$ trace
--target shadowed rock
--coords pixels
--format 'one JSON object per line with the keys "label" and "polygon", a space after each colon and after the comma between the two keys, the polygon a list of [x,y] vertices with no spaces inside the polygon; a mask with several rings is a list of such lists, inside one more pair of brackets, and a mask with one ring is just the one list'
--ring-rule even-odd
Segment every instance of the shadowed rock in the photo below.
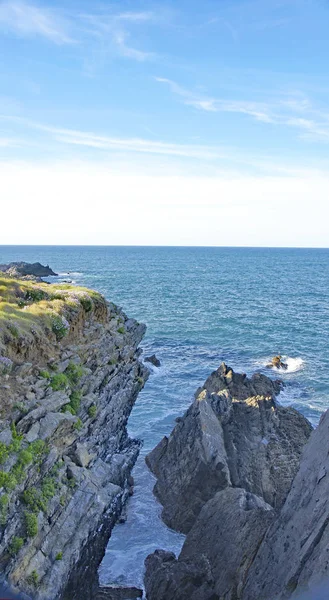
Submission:
{"label": "shadowed rock", "polygon": [[43,266],[40,262],[35,263],[17,262],[12,262],[12,263],[0,265],[0,271],[4,272],[9,275],[13,277],[22,277],[31,276],[39,278],[41,277],[56,276],[58,275],[48,266]]}
{"label": "shadowed rock", "polygon": [[156,356],[155,354],[152,355],[148,357],[145,357],[145,361],[148,362],[149,362],[155,366],[155,367],[159,367],[161,366],[161,362],[160,361]]}
{"label": "shadowed rock", "polygon": [[298,468],[301,451],[311,432],[312,428],[308,421],[294,409],[282,407],[276,403],[275,396],[280,390],[280,384],[261,374],[256,374],[249,379],[244,374],[237,374],[223,363],[206,381],[204,386],[197,391],[195,401],[175,427],[169,438],[165,437],[145,459],[157,479],[154,491],[163,506],[162,516],[167,525],[186,534],[190,530],[203,505],[219,491],[229,486],[240,487],[263,498],[269,504],[276,508],[282,506]]}
{"label": "shadowed rock", "polygon": [[146,570],[145,583],[148,600],[213,600],[217,599],[234,600],[238,598],[248,569],[261,541],[273,518],[274,510],[261,499],[241,489],[228,488],[219,492],[204,506],[196,522],[187,537],[178,560],[171,554],[158,551],[146,559]]}

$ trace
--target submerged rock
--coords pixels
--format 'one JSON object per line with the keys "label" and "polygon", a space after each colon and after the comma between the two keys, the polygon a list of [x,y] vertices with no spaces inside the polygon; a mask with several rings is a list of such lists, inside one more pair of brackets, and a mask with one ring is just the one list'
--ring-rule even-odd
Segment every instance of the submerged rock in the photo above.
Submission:
{"label": "submerged rock", "polygon": [[155,354],[152,355],[148,357],[145,357],[145,361],[148,362],[149,362],[155,366],[155,367],[159,367],[161,366],[161,362],[160,361],[156,356]]}
{"label": "submerged rock", "polygon": [[207,380],[204,386],[197,391],[195,401],[175,427],[169,438],[165,437],[146,458],[147,464],[157,478],[154,491],[163,506],[162,518],[167,525],[185,534],[190,530],[204,504],[218,492],[230,486],[242,488],[261,497],[274,508],[282,506],[298,468],[300,455],[312,429],[308,421],[294,409],[280,406],[275,402],[275,395],[280,392],[281,386],[264,375],[256,374],[251,378],[236,373],[223,363]]}

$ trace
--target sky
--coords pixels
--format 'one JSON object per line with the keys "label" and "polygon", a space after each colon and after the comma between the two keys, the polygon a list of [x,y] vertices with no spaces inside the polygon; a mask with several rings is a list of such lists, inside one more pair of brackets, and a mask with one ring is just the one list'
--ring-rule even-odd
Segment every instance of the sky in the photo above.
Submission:
{"label": "sky", "polygon": [[194,245],[227,246],[290,246],[329,247],[329,0],[183,0],[98,2],[94,0],[37,1],[0,0],[0,221],[0,244]]}

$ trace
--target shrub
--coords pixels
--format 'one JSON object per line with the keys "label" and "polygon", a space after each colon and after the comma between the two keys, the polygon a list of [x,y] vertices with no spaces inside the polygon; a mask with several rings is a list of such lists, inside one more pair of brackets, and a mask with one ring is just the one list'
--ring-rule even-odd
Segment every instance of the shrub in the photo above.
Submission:
{"label": "shrub", "polygon": [[81,392],[77,391],[73,391],[71,395],[70,396],[70,404],[74,412],[73,414],[76,414],[78,411],[80,407],[81,401]]}
{"label": "shrub", "polygon": [[33,570],[31,574],[27,577],[27,580],[28,584],[34,587],[37,587],[39,579],[38,572],[37,574],[36,570]]}
{"label": "shrub", "polygon": [[25,511],[24,515],[25,519],[26,532],[28,537],[34,537],[37,535],[38,531],[38,522],[37,517],[35,513]]}
{"label": "shrub", "polygon": [[57,340],[60,340],[66,336],[68,332],[70,327],[68,322],[65,318],[65,317],[55,314],[53,314],[51,318],[51,324],[53,333],[56,335]]}
{"label": "shrub", "polygon": [[79,417],[78,419],[74,425],[74,427],[77,431],[81,430],[82,426],[83,428],[83,423]]}
{"label": "shrub", "polygon": [[51,388],[55,391],[64,390],[68,385],[68,380],[67,376],[63,373],[59,373],[52,376],[50,380],[50,384]]}
{"label": "shrub", "polygon": [[10,546],[9,544],[8,550],[11,556],[13,557],[18,554],[18,553],[23,546],[24,545],[24,541],[23,538],[14,536],[11,541]]}
{"label": "shrub", "polygon": [[19,410],[21,413],[26,414],[28,412],[28,408],[21,402],[18,402],[14,404],[13,408]]}
{"label": "shrub", "polygon": [[34,486],[25,490],[22,495],[22,500],[27,507],[30,508],[33,513],[38,513],[41,509],[41,511],[46,512],[46,505],[37,489]]}
{"label": "shrub", "polygon": [[83,374],[83,368],[79,365],[77,365],[72,362],[70,362],[65,371],[65,374],[72,385],[77,385]]}
{"label": "shrub", "polygon": [[119,327],[117,330],[118,333],[123,334],[125,333],[125,328],[123,327]]}
{"label": "shrub", "polygon": [[1,465],[5,463],[9,455],[9,450],[7,446],[2,442],[0,442],[0,463]]}
{"label": "shrub", "polygon": [[50,376],[49,371],[45,370],[41,370],[39,373],[39,376],[42,378],[46,379],[50,379]]}
{"label": "shrub", "polygon": [[90,406],[88,410],[88,414],[90,418],[94,418],[96,416],[97,412],[97,408],[95,404],[94,404]]}
{"label": "shrub", "polygon": [[8,494],[3,494],[0,498],[0,523],[1,525],[5,525],[7,521],[8,514],[9,498]]}
{"label": "shrub", "polygon": [[140,385],[143,385],[144,383],[144,379],[142,377],[138,377],[137,380]]}
{"label": "shrub", "polygon": [[29,288],[26,293],[25,295],[25,299],[29,302],[38,302],[47,298],[47,294],[41,289],[39,288]]}
{"label": "shrub", "polygon": [[30,453],[32,454],[33,460],[35,463],[40,461],[44,457],[47,452],[48,448],[46,443],[44,440],[38,439],[30,443],[28,448]]}
{"label": "shrub", "polygon": [[43,499],[47,502],[48,501],[54,497],[56,493],[56,484],[54,478],[50,477],[45,477],[42,484],[41,489]]}
{"label": "shrub", "polygon": [[91,311],[93,307],[93,303],[91,298],[90,297],[87,293],[81,294],[80,292],[79,296],[79,300],[85,312],[89,312]]}
{"label": "shrub", "polygon": [[7,473],[3,471],[0,471],[0,487],[3,487],[6,491],[10,491],[14,490],[17,484],[17,481],[15,477],[12,473]]}
{"label": "shrub", "polygon": [[56,555],[55,560],[58,561],[62,560],[63,556],[63,554],[64,553],[60,552]]}

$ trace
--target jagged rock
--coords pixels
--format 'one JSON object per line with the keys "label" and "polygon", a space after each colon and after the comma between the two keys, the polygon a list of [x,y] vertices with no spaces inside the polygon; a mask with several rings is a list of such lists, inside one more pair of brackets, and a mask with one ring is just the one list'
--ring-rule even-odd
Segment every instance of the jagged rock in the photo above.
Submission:
{"label": "jagged rock", "polygon": [[89,454],[85,445],[80,443],[77,443],[76,448],[73,455],[73,459],[76,464],[81,467],[88,467],[93,457]]}
{"label": "jagged rock", "polygon": [[293,408],[282,407],[276,403],[275,396],[280,390],[280,384],[258,373],[251,378],[235,373],[223,363],[207,380],[204,386],[197,391],[195,401],[175,427],[169,438],[165,437],[145,459],[157,479],[154,491],[163,506],[162,516],[167,525],[185,534],[189,531],[204,504],[217,492],[229,486],[240,487],[261,497],[269,504],[276,508],[282,506],[298,468],[301,451],[313,429],[308,421]]}
{"label": "jagged rock", "polygon": [[4,272],[8,274],[13,277],[19,277],[30,276],[39,277],[58,276],[48,265],[44,266],[40,263],[13,262],[8,264],[0,264],[0,271]]}
{"label": "jagged rock", "polygon": [[276,355],[278,356],[273,357],[270,363],[266,365],[268,369],[269,368],[274,368],[283,370],[287,370],[288,368],[288,364],[283,362],[281,359],[282,358],[281,355]]}
{"label": "jagged rock", "polygon": [[[328,577],[329,520],[329,457],[328,453],[329,441],[329,410],[322,416],[319,426],[312,434],[301,459],[300,468],[293,482],[290,492],[278,518],[269,529],[250,569],[244,591],[241,600],[279,600],[289,598],[299,598],[305,590],[316,588],[323,579]],[[311,597],[317,599],[316,594]]]}
{"label": "jagged rock", "polygon": [[274,516],[274,510],[257,496],[238,488],[228,488],[217,494],[205,504],[194,525],[188,534],[178,560],[172,555],[158,551],[146,559],[145,586],[148,600],[189,600],[193,597],[197,600],[211,600],[215,599],[235,600],[239,598],[246,574],[260,543]]}
{"label": "jagged rock", "polygon": [[161,366],[161,362],[160,361],[156,356],[155,354],[152,355],[148,357],[145,357],[145,361],[148,362],[149,362],[155,366],[155,367],[159,367]]}

